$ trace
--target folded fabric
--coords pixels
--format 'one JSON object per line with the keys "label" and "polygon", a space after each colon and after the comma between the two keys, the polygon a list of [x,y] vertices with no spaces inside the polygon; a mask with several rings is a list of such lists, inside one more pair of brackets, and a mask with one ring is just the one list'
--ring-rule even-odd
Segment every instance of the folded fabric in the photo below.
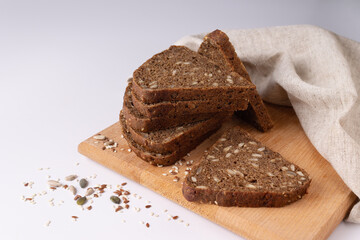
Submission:
{"label": "folded fabric", "polygon": [[[360,193],[360,92],[360,43],[343,37],[318,27],[305,25],[257,29],[224,31],[229,37],[241,59],[244,63],[259,93],[265,101],[281,105],[292,105],[308,138],[323,157],[328,160],[350,189],[359,197]],[[195,51],[198,49],[206,33],[193,36],[187,36],[179,40],[175,45],[184,45]],[[347,220],[351,222],[360,223],[360,203],[358,202],[352,209]]]}

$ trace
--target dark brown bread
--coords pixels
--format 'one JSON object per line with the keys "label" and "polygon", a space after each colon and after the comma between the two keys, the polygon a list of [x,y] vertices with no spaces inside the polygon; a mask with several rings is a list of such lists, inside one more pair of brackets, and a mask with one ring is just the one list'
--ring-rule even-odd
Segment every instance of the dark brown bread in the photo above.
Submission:
{"label": "dark brown bread", "polygon": [[183,46],[171,46],[170,48],[160,53],[155,55],[138,68],[133,75],[133,94],[142,102],[147,104],[168,101],[208,100],[229,99],[241,99],[244,95],[252,94],[252,90],[256,87],[241,76],[222,67],[205,57]]}
{"label": "dark brown bread", "polygon": [[[200,54],[209,58],[215,62],[230,69],[230,71],[235,71],[246,79],[251,83],[250,77],[245,67],[236,53],[235,50],[228,37],[225,33],[219,30],[216,30],[206,35],[203,42],[200,47],[198,51]],[[262,131],[267,131],[273,127],[273,123],[268,112],[266,107],[257,91],[255,89],[255,93],[250,97],[249,108],[245,111],[239,111],[235,113],[241,117],[241,118],[253,125],[257,128]]]}
{"label": "dark brown bread", "polygon": [[[249,102],[249,97],[254,94],[249,94],[249,92],[243,92],[240,99],[228,99],[224,98],[220,95],[213,99],[209,100],[178,101],[174,102],[163,102],[151,104],[145,104],[134,95],[134,92],[132,92],[132,101],[135,108],[143,115],[150,118],[155,117],[162,117],[175,118],[179,117],[183,115],[192,115],[208,113],[229,112],[233,112],[239,110],[243,110],[247,109]],[[255,89],[251,89],[252,92]]]}
{"label": "dark brown bread", "polygon": [[289,204],[298,200],[306,193],[311,181],[306,171],[284,159],[279,153],[274,152],[249,135],[238,126],[229,130],[206,152],[197,166],[193,167],[191,171],[187,176],[183,184],[183,195],[189,201],[194,201],[204,203],[216,204],[220,206],[261,207],[280,207]]}
{"label": "dark brown bread", "polygon": [[[127,128],[131,135],[133,141],[142,146],[145,150],[150,151],[156,153],[163,153],[167,154],[178,150],[183,147],[196,144],[196,138],[204,135],[210,130],[219,128],[224,120],[229,116],[223,114],[216,117],[201,121],[193,123],[184,124],[184,125],[172,128],[145,133],[141,132],[135,130],[130,127]],[[126,119],[126,124],[128,127],[128,122]]]}
{"label": "dark brown bread", "polygon": [[196,148],[199,144],[210,136],[215,132],[216,132],[221,125],[217,126],[217,128],[213,129],[207,129],[209,130],[206,134],[194,137],[195,138],[191,140],[193,144],[189,145],[183,145],[176,151],[166,154],[155,153],[148,151],[138,144],[133,140],[130,132],[127,127],[125,119],[122,113],[120,115],[120,123],[122,127],[122,131],[124,136],[133,152],[140,158],[148,162],[152,165],[161,165],[165,166],[172,165],[183,157],[192,150]]}
{"label": "dark brown bread", "polygon": [[214,117],[218,115],[223,116],[227,115],[232,114],[232,112],[224,113],[225,112],[215,113],[209,113],[199,114],[191,115],[193,114],[175,116],[177,117],[168,115],[161,117],[154,117],[150,118],[143,115],[138,111],[136,109],[133,104],[131,94],[131,83],[128,84],[130,85],[126,88],[124,96],[123,113],[126,120],[128,126],[137,131],[143,132],[147,132],[161,130],[179,126],[189,123],[196,122]]}

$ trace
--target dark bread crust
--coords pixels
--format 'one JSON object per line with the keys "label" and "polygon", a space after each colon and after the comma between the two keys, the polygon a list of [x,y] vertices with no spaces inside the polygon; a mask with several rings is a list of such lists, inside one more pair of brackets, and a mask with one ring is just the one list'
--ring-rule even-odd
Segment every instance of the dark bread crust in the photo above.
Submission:
{"label": "dark bread crust", "polygon": [[193,144],[186,146],[185,145],[176,151],[166,154],[161,154],[148,151],[138,144],[133,140],[131,134],[128,130],[128,127],[126,126],[126,122],[122,113],[120,113],[120,119],[119,123],[121,126],[124,137],[127,141],[129,146],[134,153],[140,158],[145,161],[150,163],[150,164],[155,166],[159,165],[166,166],[172,165],[183,157],[192,150],[196,148],[199,144],[210,136],[214,133],[220,128],[221,124],[217,126],[213,129],[209,129],[209,130],[205,135],[199,136],[193,139]]}
{"label": "dark bread crust", "polygon": [[[228,37],[225,33],[219,30],[216,30],[205,36],[204,40],[199,49],[198,52],[203,55],[208,57],[212,60],[226,66],[232,70],[230,71],[235,71],[246,79],[251,83],[250,77],[245,67],[240,59],[236,53],[235,50]],[[251,96],[250,95],[249,108],[244,111],[237,111],[236,114],[246,121],[253,125],[261,131],[266,131],[270,130],[273,126],[273,122],[268,112],[266,107],[257,91],[255,89],[255,93]],[[217,56],[214,56],[214,51],[215,51]]]}
{"label": "dark bread crust", "polygon": [[232,114],[232,112],[224,113],[223,112],[215,113],[192,114],[173,116],[168,115],[161,117],[154,117],[150,118],[143,115],[139,112],[135,108],[132,102],[131,91],[131,81],[125,91],[123,105],[123,110],[122,110],[128,125],[130,127],[134,130],[142,132],[148,132],[161,130],[170,128],[175,127],[189,123],[196,122],[208,119],[214,117],[214,115],[227,115]]}
{"label": "dark bread crust", "polygon": [[208,113],[227,112],[233,112],[239,110],[243,110],[247,109],[249,102],[249,97],[253,96],[254,89],[250,89],[246,92],[242,93],[240,99],[224,99],[219,93],[216,99],[204,100],[184,101],[168,102],[170,101],[151,104],[144,104],[132,91],[132,100],[135,108],[143,115],[150,117],[161,117],[165,116],[170,117],[177,117],[183,115],[191,115]]}
{"label": "dark bread crust", "polygon": [[[224,99],[238,99],[243,97],[243,93],[250,89],[255,89],[255,86],[249,82],[237,73],[224,70],[222,66],[218,66],[207,58],[198,54],[183,46],[171,46],[169,49],[155,55],[150,59],[148,60],[135,71],[133,75],[133,91],[139,100],[148,104],[153,103],[157,103],[165,101],[185,101],[194,100],[211,99],[215,100],[219,98],[219,96]],[[222,71],[222,80],[225,81],[227,75],[231,75],[235,82],[232,86],[228,85],[223,84],[215,87],[210,84],[209,85],[205,84],[201,86],[181,86],[151,89],[140,85],[139,83],[142,79],[142,72],[145,72],[145,68],[155,59],[169,52],[175,52],[180,50],[189,55],[194,55],[194,58],[197,58],[197,62],[203,62],[208,64],[212,71],[216,69]]]}
{"label": "dark bread crust", "polygon": [[[214,204],[228,207],[232,206],[245,207],[281,207],[301,199],[305,195],[310,184],[311,180],[305,170],[287,161],[278,153],[274,152],[252,137],[246,132],[239,127],[234,127],[223,134],[215,144],[209,148],[198,164],[194,166],[183,182],[183,187],[182,191],[185,198],[189,201],[204,203]],[[253,156],[259,158],[258,160],[250,159]],[[227,158],[226,154],[232,154],[233,156]],[[252,167],[252,163],[256,163],[257,167]],[[237,147],[239,142],[244,147]],[[193,176],[197,179],[192,180]]]}
{"label": "dark bread crust", "polygon": [[211,189],[197,189],[188,185],[188,181],[184,181],[182,189],[183,196],[189,201],[202,203],[217,204],[218,206],[231,207],[235,206],[240,207],[281,207],[287,205],[296,201],[300,199],[299,196],[301,197],[307,193],[307,189],[310,185],[310,181],[303,185],[303,188],[300,188],[288,194],[284,194],[277,192],[242,192],[220,191],[215,191]]}

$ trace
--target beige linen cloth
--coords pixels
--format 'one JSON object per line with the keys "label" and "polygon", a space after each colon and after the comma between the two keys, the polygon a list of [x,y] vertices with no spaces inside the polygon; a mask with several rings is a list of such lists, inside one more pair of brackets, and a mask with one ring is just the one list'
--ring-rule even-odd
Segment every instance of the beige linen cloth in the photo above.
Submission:
{"label": "beige linen cloth", "polygon": [[[292,105],[307,136],[322,156],[329,161],[347,185],[356,195],[360,197],[360,60],[360,43],[348,39],[318,27],[305,25],[245,30],[234,30],[226,31],[236,51],[248,70],[253,81],[256,85],[259,93],[265,101],[282,105]],[[175,45],[184,45],[196,51],[201,43],[205,33],[193,36],[187,36],[179,40]],[[360,201],[352,209],[347,221],[360,223]]]}

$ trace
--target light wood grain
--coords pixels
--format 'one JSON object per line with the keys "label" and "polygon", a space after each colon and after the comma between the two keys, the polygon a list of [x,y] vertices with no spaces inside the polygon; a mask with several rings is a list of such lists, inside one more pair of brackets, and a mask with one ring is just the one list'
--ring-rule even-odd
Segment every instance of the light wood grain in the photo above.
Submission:
{"label": "light wood grain", "polygon": [[134,153],[120,150],[122,148],[128,149],[127,143],[121,136],[121,126],[117,123],[100,132],[119,143],[116,153],[107,149],[103,151],[101,142],[96,144],[94,139],[90,137],[79,145],[79,152],[113,170],[159,193],[169,199],[248,239],[282,239],[286,240],[295,239],[326,239],[344,217],[356,199],[355,195],[350,191],[327,161],[314,148],[305,134],[292,108],[268,105],[270,113],[275,123],[275,127],[267,133],[262,133],[235,118],[228,122],[217,132],[195,149],[186,160],[198,161],[205,150],[228,128],[235,125],[240,125],[273,150],[279,152],[287,159],[305,169],[310,174],[312,181],[307,194],[303,199],[288,206],[280,208],[228,208],[187,202],[183,197],[181,191],[181,186],[184,175],[185,166],[179,166],[179,172],[180,182],[173,182],[173,175],[163,176],[162,173],[168,172],[171,167],[165,167],[161,168],[152,166],[138,158]]}

